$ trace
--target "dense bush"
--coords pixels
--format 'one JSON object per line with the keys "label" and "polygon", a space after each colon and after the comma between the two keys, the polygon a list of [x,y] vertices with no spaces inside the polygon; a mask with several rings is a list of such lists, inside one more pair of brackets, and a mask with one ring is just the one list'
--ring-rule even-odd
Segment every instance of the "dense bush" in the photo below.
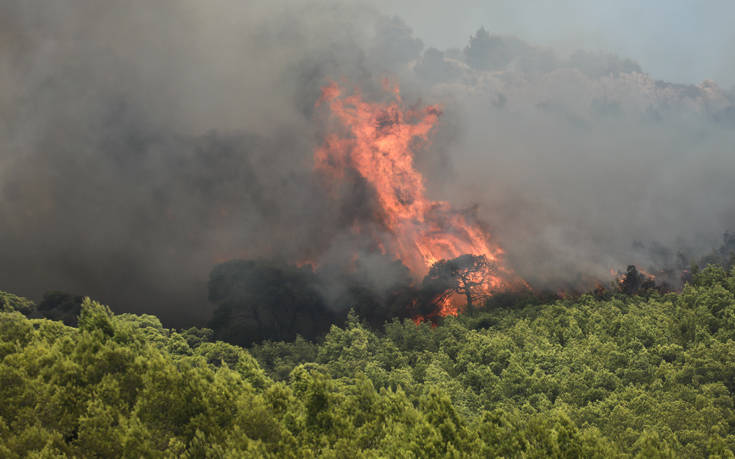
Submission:
{"label": "dense bush", "polygon": [[712,267],[700,271],[680,294],[654,292],[645,297],[617,294],[604,300],[588,296],[547,304],[494,310],[446,319],[437,326],[395,320],[379,333],[366,328],[354,314],[342,328],[333,327],[322,341],[265,342],[248,350],[212,340],[211,330],[168,331],[154,316],[114,315],[105,307],[86,299],[76,329],[47,319],[30,319],[12,310],[29,306],[21,299],[2,293],[3,310],[0,314],[0,457],[30,456],[177,457],[435,457],[493,456],[558,457],[734,457],[735,433],[735,273]]}

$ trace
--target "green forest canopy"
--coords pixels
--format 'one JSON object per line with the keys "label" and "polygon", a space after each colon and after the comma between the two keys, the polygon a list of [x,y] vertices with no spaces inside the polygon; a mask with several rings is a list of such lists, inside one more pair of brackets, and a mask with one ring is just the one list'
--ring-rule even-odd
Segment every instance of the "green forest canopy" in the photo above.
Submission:
{"label": "green forest canopy", "polygon": [[698,272],[681,293],[653,293],[647,297],[616,294],[606,300],[587,295],[550,304],[488,310],[445,320],[437,326],[395,320],[374,332],[352,314],[344,327],[334,327],[317,343],[298,338],[291,342],[268,342],[246,349],[213,340],[210,329],[168,330],[152,315],[113,314],[106,307],[85,298],[76,328],[46,319],[30,319],[22,314],[33,307],[31,301],[0,292],[0,457],[32,456],[173,457],[481,457],[504,456],[547,457],[734,457],[735,433],[735,272],[712,266]]}

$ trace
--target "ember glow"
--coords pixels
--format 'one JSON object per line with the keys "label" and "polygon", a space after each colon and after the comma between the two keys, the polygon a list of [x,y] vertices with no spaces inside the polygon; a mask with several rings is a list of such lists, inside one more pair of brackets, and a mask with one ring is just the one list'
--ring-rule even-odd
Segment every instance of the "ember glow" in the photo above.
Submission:
{"label": "ember glow", "polygon": [[[503,250],[491,242],[490,236],[470,213],[454,210],[447,202],[430,200],[426,196],[423,176],[414,168],[414,151],[429,142],[429,135],[442,112],[439,106],[408,108],[404,106],[397,87],[389,88],[394,96],[386,103],[365,101],[358,91],[348,94],[335,82],[322,88],[322,95],[317,105],[326,105],[336,123],[331,128],[323,144],[315,153],[315,168],[333,184],[338,184],[350,169],[356,172],[374,189],[378,204],[379,214],[374,217],[382,231],[375,231],[355,225],[352,231],[359,232],[370,231],[380,250],[401,260],[411,271],[417,280],[421,279],[436,261],[452,259],[464,254],[484,255],[492,267],[483,277],[485,281],[480,289],[488,293],[507,286],[510,273],[502,264]],[[456,314],[463,301],[460,295],[454,295],[440,303],[439,315]]]}

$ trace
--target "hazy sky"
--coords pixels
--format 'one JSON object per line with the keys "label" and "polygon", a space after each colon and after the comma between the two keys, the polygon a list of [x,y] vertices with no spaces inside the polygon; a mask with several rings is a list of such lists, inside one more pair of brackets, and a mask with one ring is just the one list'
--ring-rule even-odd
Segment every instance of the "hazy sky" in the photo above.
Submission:
{"label": "hazy sky", "polygon": [[547,45],[563,52],[581,48],[607,50],[637,61],[654,78],[683,83],[698,83],[706,79],[716,80],[723,87],[735,86],[735,0],[709,0],[705,1],[685,0],[610,0],[600,1],[578,0],[532,0],[518,1],[496,0],[430,0],[414,1],[378,0],[377,7],[385,12],[401,16],[428,45],[440,48],[465,46],[470,35],[482,25],[492,33],[511,34],[535,44]]}

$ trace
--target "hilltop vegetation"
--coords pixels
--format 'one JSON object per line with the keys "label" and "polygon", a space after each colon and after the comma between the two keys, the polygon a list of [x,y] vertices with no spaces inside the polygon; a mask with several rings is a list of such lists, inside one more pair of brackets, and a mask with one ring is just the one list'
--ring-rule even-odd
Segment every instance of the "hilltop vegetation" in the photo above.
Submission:
{"label": "hilltop vegetation", "polygon": [[113,314],[106,307],[85,298],[76,328],[49,319],[31,319],[22,314],[34,309],[31,301],[0,292],[0,457],[32,456],[173,457],[425,457],[429,456],[624,457],[733,457],[735,439],[735,270],[710,267],[696,273],[681,293],[647,292],[645,297],[615,293],[603,299],[588,295],[549,304],[490,309],[444,320],[436,326],[393,320],[377,331],[364,325],[356,314],[351,315],[344,327],[333,326],[321,341],[265,342],[247,349],[213,340],[212,330],[195,328],[179,331],[165,329],[154,315]]}

